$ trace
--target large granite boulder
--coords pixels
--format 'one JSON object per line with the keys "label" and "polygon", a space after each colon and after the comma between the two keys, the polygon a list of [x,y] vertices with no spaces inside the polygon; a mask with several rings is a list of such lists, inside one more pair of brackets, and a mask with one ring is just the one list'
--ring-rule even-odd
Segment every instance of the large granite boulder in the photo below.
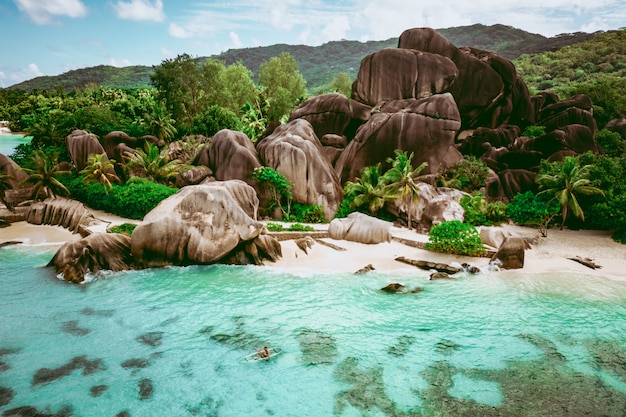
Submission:
{"label": "large granite boulder", "polygon": [[622,138],[626,140],[626,118],[622,118],[620,119],[615,119],[611,120],[606,124],[604,128],[610,131],[620,133],[622,137]]}
{"label": "large granite boulder", "polygon": [[73,163],[77,171],[82,171],[85,167],[89,156],[93,154],[106,154],[106,153],[98,138],[95,134],[82,130],[75,130],[67,136],[66,141],[67,148]]}
{"label": "large granite boulder", "polygon": [[444,56],[410,49],[387,48],[366,56],[361,62],[359,72],[352,88],[352,97],[358,101],[373,106],[383,101],[413,98],[417,99],[448,91],[458,76],[458,70],[455,64],[448,58]]}
{"label": "large granite boulder", "polygon": [[208,148],[209,166],[213,171],[214,178],[219,181],[226,181],[235,179],[244,181],[253,186],[257,186],[256,182],[251,179],[254,169],[261,166],[254,144],[244,133],[227,129],[222,129],[214,135]]}
{"label": "large granite boulder", "polygon": [[134,263],[130,248],[131,244],[131,238],[123,234],[107,233],[95,233],[76,241],[68,242],[61,246],[47,266],[55,268],[57,274],[61,274],[64,280],[76,283],[84,282],[87,272],[96,273],[103,270],[107,270],[116,272],[131,269]]}
{"label": "large granite boulder", "polygon": [[331,221],[328,228],[329,235],[332,239],[341,240],[345,240],[368,244],[376,244],[391,241],[392,236],[391,231],[392,223],[375,218],[359,212],[353,212],[345,218],[336,218]]}
{"label": "large granite boulder", "polygon": [[453,61],[458,70],[458,77],[448,90],[454,97],[458,106],[464,128],[470,129],[482,126],[494,128],[510,121],[513,124],[530,124],[534,118],[533,109],[528,90],[522,80],[517,75],[514,67],[511,62],[492,53],[472,48],[459,49],[440,34],[431,28],[416,28],[404,31],[399,38],[398,47],[432,53],[448,58]]}
{"label": "large granite boulder", "polygon": [[478,157],[484,154],[486,148],[484,144],[488,144],[495,148],[509,148],[513,145],[515,141],[520,135],[520,127],[513,125],[502,125],[494,129],[485,127],[478,127],[469,135],[462,139],[459,149],[463,155],[471,155]]}
{"label": "large granite boulder", "polygon": [[492,258],[492,262],[496,261],[496,260],[500,262],[500,267],[504,269],[521,269],[524,265],[524,257],[526,244],[523,238],[512,236],[506,238]]}
{"label": "large granite boulder", "polygon": [[437,174],[442,167],[442,161],[452,164],[463,158],[454,145],[454,138],[461,124],[460,116],[453,97],[449,93],[445,93],[418,100],[414,99],[392,101],[384,104],[358,132],[356,137],[349,143],[338,159],[335,168],[343,183],[355,180],[364,168],[382,162],[385,171],[389,166],[385,161],[388,157],[395,158],[395,149],[414,153],[412,164],[414,168],[424,162],[428,164],[423,174]]}
{"label": "large granite boulder", "polygon": [[[257,237],[263,229],[263,224],[254,220],[248,213],[258,208],[258,199],[253,188],[241,181],[218,181],[205,184],[184,187],[179,192],[163,201],[145,216],[143,222],[136,227],[132,235],[131,248],[136,263],[143,267],[156,267],[170,265],[209,264],[218,262],[243,242],[250,241]],[[241,205],[246,199],[246,209]]]}
{"label": "large granite boulder", "polygon": [[[320,139],[327,134],[332,134],[343,135],[352,121],[352,101],[342,94],[338,93],[327,93],[310,98],[301,103],[291,114],[290,120],[301,119],[307,120],[311,124],[316,135]],[[358,126],[365,121],[359,121]]]}
{"label": "large granite boulder", "polygon": [[74,233],[78,233],[85,237],[91,233],[87,228],[102,224],[101,220],[95,218],[91,212],[79,201],[65,198],[49,198],[43,201],[37,202],[30,205],[25,219],[29,223],[39,225],[55,225],[64,227]]}
{"label": "large granite boulder", "polygon": [[333,168],[323,154],[323,148],[310,123],[303,119],[296,119],[275,129],[273,133],[260,141],[257,145],[258,153],[265,166],[271,167],[285,176],[288,181],[293,184],[292,193],[293,201],[301,204],[322,206],[327,219],[333,218],[343,197],[343,191],[339,180]]}
{"label": "large granite boulder", "polygon": [[0,153],[0,174],[4,174],[10,176],[8,182],[13,189],[19,188],[19,184],[27,178],[28,178],[28,174],[20,168],[20,166],[7,156]]}

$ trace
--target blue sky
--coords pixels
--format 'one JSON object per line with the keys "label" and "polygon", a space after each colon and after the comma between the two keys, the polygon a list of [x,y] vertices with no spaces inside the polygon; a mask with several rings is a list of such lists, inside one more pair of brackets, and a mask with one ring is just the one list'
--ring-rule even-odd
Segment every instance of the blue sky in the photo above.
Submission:
{"label": "blue sky", "polygon": [[590,32],[626,27],[626,0],[420,0],[235,0],[213,1],[189,0],[0,0],[0,35],[2,52],[0,56],[0,88],[42,75],[56,75],[70,70],[104,64],[117,66],[140,65],[157,65],[164,60],[185,53],[195,56],[210,56],[229,49],[270,45],[278,43],[316,45],[335,40],[345,39],[362,41],[386,39],[399,36],[403,30],[415,27],[443,28],[481,23],[487,25],[500,23],[547,36],[578,31]]}

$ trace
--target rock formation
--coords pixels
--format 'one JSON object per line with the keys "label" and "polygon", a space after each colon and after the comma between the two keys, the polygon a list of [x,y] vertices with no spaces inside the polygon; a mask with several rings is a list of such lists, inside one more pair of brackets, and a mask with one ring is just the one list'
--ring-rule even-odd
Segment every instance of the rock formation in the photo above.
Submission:
{"label": "rock formation", "polygon": [[331,221],[328,228],[329,235],[332,239],[353,241],[368,244],[374,244],[391,241],[391,223],[357,212],[353,212],[345,218],[336,218]]}
{"label": "rock formation", "polygon": [[506,238],[495,254],[492,258],[492,262],[498,260],[501,264],[501,268],[506,269],[519,269],[524,267],[524,259],[525,243],[523,239],[524,238],[511,236]]}
{"label": "rock formation", "polygon": [[72,161],[78,172],[79,172],[85,168],[89,156],[93,154],[104,154],[106,153],[97,136],[96,135],[83,130],[75,130],[66,137],[66,145]]}
{"label": "rock formation", "polygon": [[284,175],[289,182],[293,184],[292,197],[294,202],[307,205],[318,205],[324,207],[324,213],[327,219],[333,218],[343,197],[343,190],[338,178],[328,160],[323,156],[321,144],[309,122],[303,119],[297,119],[279,127],[270,135],[259,142],[257,148],[260,158],[264,165],[272,168]]}
{"label": "rock formation", "polygon": [[49,198],[43,201],[34,203],[30,205],[26,218],[27,222],[38,225],[57,225],[66,228],[72,232],[81,234],[81,236],[86,236],[91,233],[87,228],[103,223],[102,221],[95,218],[87,208],[79,201],[65,198]]}
{"label": "rock formation", "polygon": [[68,242],[61,246],[47,266],[54,266],[57,274],[62,274],[64,280],[76,283],[84,282],[87,272],[96,273],[103,270],[120,271],[131,269],[133,265],[133,260],[130,249],[131,238],[125,235],[110,233],[95,233],[76,241]]}
{"label": "rock formation", "polygon": [[244,133],[226,129],[217,132],[213,137],[208,148],[208,167],[212,169],[216,180],[221,181],[226,181],[235,179],[244,181],[253,186],[257,185],[255,181],[251,180],[254,169],[261,166],[255,147],[251,140]]}
{"label": "rock formation", "polygon": [[[242,243],[255,239],[262,231],[264,225],[252,219],[248,213],[258,208],[258,201],[250,199],[255,193],[251,187],[240,181],[215,182],[184,187],[179,192],[163,201],[144,217],[144,221],[133,231],[131,242],[132,253],[137,264],[143,267],[156,267],[170,265],[208,264],[217,262]],[[255,206],[242,208],[241,201]]]}

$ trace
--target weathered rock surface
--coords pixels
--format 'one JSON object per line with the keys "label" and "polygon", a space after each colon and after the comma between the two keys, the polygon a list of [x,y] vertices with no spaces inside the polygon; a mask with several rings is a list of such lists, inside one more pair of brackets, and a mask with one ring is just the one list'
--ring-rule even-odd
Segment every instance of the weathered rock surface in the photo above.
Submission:
{"label": "weathered rock surface", "polygon": [[83,130],[75,130],[67,136],[66,141],[67,148],[73,163],[77,171],[82,171],[85,167],[89,156],[93,154],[107,154],[96,135]]}
{"label": "weathered rock surface", "polygon": [[345,218],[336,218],[331,221],[328,228],[329,235],[332,239],[353,241],[368,244],[374,244],[391,241],[391,223],[357,212],[353,212]]}
{"label": "weathered rock surface", "polygon": [[244,133],[227,129],[224,129],[219,131],[214,135],[208,148],[209,166],[213,171],[216,180],[221,181],[226,181],[235,179],[244,181],[253,186],[257,185],[255,181],[251,180],[254,169],[261,166],[254,144]]}
{"label": "weathered rock surface", "polygon": [[455,64],[448,58],[444,56],[416,50],[396,48],[386,48],[380,51],[368,55],[361,61],[359,72],[352,88],[352,97],[358,101],[373,106],[383,101],[413,98],[417,99],[448,91],[458,76],[458,70]]}
{"label": "weathered rock surface", "polygon": [[34,203],[30,205],[29,210],[26,216],[26,221],[32,224],[41,225],[56,225],[64,227],[74,233],[78,233],[84,236],[90,234],[88,227],[94,226],[102,223],[102,221],[95,218],[87,208],[80,201],[64,198],[50,198],[43,201]]}
{"label": "weathered rock surface", "polygon": [[[145,216],[143,221],[133,232],[131,242],[132,253],[137,264],[144,267],[156,267],[170,265],[208,264],[217,262],[243,242],[250,241],[259,236],[263,228],[263,224],[253,220],[247,212],[258,210],[258,200],[253,188],[241,181],[217,181],[205,184],[184,187],[179,192],[163,201],[154,209]],[[239,203],[244,201],[248,203],[244,210]],[[256,199],[249,199],[253,194]]]}
{"label": "weathered rock surface", "polygon": [[506,269],[521,269],[524,265],[525,243],[521,237],[507,237],[499,248],[495,255],[493,256],[492,261],[499,260],[501,263],[501,268]]}
{"label": "weathered rock surface", "polygon": [[425,161],[428,165],[422,174],[438,173],[443,160],[453,163],[463,158],[454,145],[454,137],[461,124],[455,101],[450,94],[445,93],[418,100],[413,99],[388,102],[380,107],[380,112],[373,115],[367,123],[361,127],[356,136],[347,146],[337,161],[335,168],[343,183],[353,180],[359,176],[363,168],[383,162],[384,170],[390,165],[384,162],[388,157],[395,158],[395,150],[403,150],[415,153],[411,164],[415,168]]}
{"label": "weathered rock surface", "polygon": [[430,261],[410,259],[402,256],[394,259],[397,261],[408,264],[419,268],[423,270],[429,271],[433,270],[435,271],[452,275],[462,271],[462,269],[447,264],[434,262]]}
{"label": "weathered rock surface", "polygon": [[292,193],[293,202],[302,204],[323,206],[326,219],[332,219],[336,212],[339,204],[343,198],[343,190],[335,171],[323,154],[322,146],[310,123],[303,119],[297,119],[279,127],[270,135],[259,142],[257,148],[260,158],[264,165],[272,168],[283,175],[293,184]]}
{"label": "weathered rock surface", "polygon": [[62,274],[64,280],[76,283],[82,283],[85,279],[85,275],[89,272],[96,273],[102,270],[119,271],[131,269],[134,263],[130,248],[131,238],[123,234],[105,233],[95,233],[76,241],[68,242],[61,246],[47,266],[54,266],[57,274]]}
{"label": "weathered rock surface", "polygon": [[8,183],[10,184],[13,189],[19,188],[19,183],[27,178],[28,174],[21,169],[11,158],[5,155],[0,153],[0,174],[4,174],[13,177],[8,179]]}

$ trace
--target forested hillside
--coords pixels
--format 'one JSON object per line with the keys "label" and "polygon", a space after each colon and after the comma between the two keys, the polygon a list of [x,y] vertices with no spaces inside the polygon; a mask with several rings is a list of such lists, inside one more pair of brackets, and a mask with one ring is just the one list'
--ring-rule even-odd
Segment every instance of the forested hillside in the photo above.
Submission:
{"label": "forested hillside", "polygon": [[548,89],[556,92],[562,100],[577,94],[588,94],[594,104],[594,115],[600,127],[613,118],[621,117],[620,113],[626,109],[626,29],[598,34],[589,40],[564,47],[556,51],[544,52],[539,54],[523,55],[513,61],[519,74],[524,78],[532,93]]}
{"label": "forested hillside", "polygon": [[[239,61],[256,75],[260,64],[284,52],[293,55],[299,64],[301,72],[307,82],[308,91],[313,94],[328,88],[335,75],[343,72],[354,78],[358,70],[360,62],[366,55],[387,47],[396,47],[398,38],[392,38],[387,40],[363,42],[347,40],[332,42],[316,47],[301,45],[276,44],[271,46],[229,50],[221,54],[209,57],[224,61],[227,65]],[[591,38],[592,34],[583,33],[565,34],[550,38],[502,25],[478,25],[441,29],[437,30],[457,46],[470,46],[495,52],[509,59],[515,58],[522,54],[552,50]],[[154,73],[154,68],[145,66],[133,66],[122,68],[107,66],[98,66],[71,71],[57,76],[43,76],[14,85],[9,89],[38,90],[49,90],[59,86],[67,91],[83,87],[89,83],[95,83],[103,87],[116,88],[131,88],[150,85],[150,75]]]}

